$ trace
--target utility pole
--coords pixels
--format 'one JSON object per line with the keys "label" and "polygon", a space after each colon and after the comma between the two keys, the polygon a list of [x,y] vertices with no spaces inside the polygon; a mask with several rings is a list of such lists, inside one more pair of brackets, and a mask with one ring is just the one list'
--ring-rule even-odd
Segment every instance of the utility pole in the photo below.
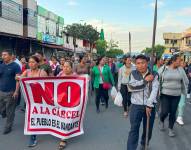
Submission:
{"label": "utility pole", "polygon": [[152,67],[153,67],[154,59],[154,55],[155,57],[154,52],[155,46],[156,34],[157,20],[157,14],[158,4],[158,0],[156,0],[155,7],[154,18],[153,31],[152,45],[152,54],[151,58],[152,62],[150,63],[152,63]]}
{"label": "utility pole", "polygon": [[[154,58],[154,52],[155,44],[156,34],[157,20],[157,9],[158,1],[156,0],[155,7],[154,18],[153,31],[152,46],[152,50],[151,65],[151,69],[153,72]],[[143,150],[148,150],[149,136],[150,122],[150,116],[147,116],[146,132],[146,136],[145,140],[146,138],[145,145],[145,149]],[[152,84],[149,85],[150,92],[151,94]]]}
{"label": "utility pole", "polygon": [[131,57],[131,33],[129,31],[129,54]]}

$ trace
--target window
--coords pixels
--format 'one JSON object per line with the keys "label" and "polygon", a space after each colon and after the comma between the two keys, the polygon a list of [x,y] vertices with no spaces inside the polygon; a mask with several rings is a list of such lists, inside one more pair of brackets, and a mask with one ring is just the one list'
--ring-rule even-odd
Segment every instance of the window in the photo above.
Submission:
{"label": "window", "polygon": [[5,0],[1,1],[1,17],[6,18],[4,19],[10,20],[15,22],[20,23],[22,24],[23,20],[23,9],[22,5],[19,4],[11,0]]}
{"label": "window", "polygon": [[189,38],[186,38],[186,43],[188,46],[189,42]]}
{"label": "window", "polygon": [[50,35],[52,35],[56,36],[56,22],[49,20],[47,22],[48,24],[47,25],[49,32]]}
{"label": "window", "polygon": [[177,44],[177,40],[171,40],[171,44]]}
{"label": "window", "polygon": [[177,44],[177,40],[174,40],[174,44]]}
{"label": "window", "polygon": [[69,37],[70,36],[66,35],[66,43],[69,44]]}
{"label": "window", "polygon": [[32,27],[36,28],[37,24],[37,19],[36,12],[30,9],[26,9],[28,10],[28,25]]}
{"label": "window", "polygon": [[37,28],[39,33],[46,33],[46,19],[43,17],[39,16],[37,17],[38,23],[38,27]]}
{"label": "window", "polygon": [[64,30],[64,25],[62,24],[57,23],[56,28],[56,36],[62,37],[62,33]]}
{"label": "window", "polygon": [[47,19],[45,24],[46,30],[46,34],[49,34],[49,30],[48,21]]}
{"label": "window", "polygon": [[165,44],[169,44],[169,40],[167,38],[165,41]]}

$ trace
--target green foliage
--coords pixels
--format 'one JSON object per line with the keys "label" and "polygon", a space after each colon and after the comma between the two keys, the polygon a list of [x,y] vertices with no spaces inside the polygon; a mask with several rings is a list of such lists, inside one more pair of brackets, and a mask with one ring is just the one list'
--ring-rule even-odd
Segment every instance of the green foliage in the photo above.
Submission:
{"label": "green foliage", "polygon": [[91,50],[93,45],[99,38],[99,32],[97,32],[97,30],[93,28],[93,26],[92,25],[88,25],[84,24],[85,25],[74,23],[76,24],[68,25],[65,27],[65,31],[70,35],[74,37],[74,43],[76,38],[88,40],[90,43],[90,50]]}
{"label": "green foliage", "polygon": [[[163,45],[156,45],[154,49],[154,53],[155,53],[157,57],[161,57],[164,52],[165,48]],[[141,52],[144,53],[148,55],[152,55],[152,48],[148,48],[148,47]]]}
{"label": "green foliage", "polygon": [[110,50],[106,52],[106,56],[109,57],[115,57],[119,55],[123,55],[124,54],[123,50],[119,49],[115,48],[117,49],[110,49]]}
{"label": "green foliage", "polygon": [[97,54],[100,56],[104,56],[106,52],[107,46],[107,42],[104,40],[97,40],[96,43]]}

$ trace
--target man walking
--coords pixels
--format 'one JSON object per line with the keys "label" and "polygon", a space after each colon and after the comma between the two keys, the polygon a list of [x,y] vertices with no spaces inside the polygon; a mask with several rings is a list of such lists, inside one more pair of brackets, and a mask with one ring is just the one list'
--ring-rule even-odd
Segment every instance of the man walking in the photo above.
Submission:
{"label": "man walking", "polygon": [[149,134],[148,138],[150,142],[152,131],[154,123],[154,118],[155,114],[154,103],[156,103],[156,99],[158,94],[159,83],[158,80],[158,76],[151,73],[148,69],[148,61],[147,57],[143,55],[140,55],[136,57],[136,67],[137,69],[133,71],[132,72],[129,78],[129,82],[128,87],[131,92],[132,92],[131,99],[132,106],[131,107],[130,116],[130,120],[131,128],[129,134],[127,146],[127,150],[136,150],[138,145],[139,135],[139,131],[140,125],[143,119],[143,133],[141,141],[141,149],[144,149],[145,145],[147,120],[148,116],[150,118],[149,127]]}
{"label": "man walking", "polygon": [[[13,61],[12,56],[12,52],[8,50],[3,50],[2,53],[2,58],[3,62],[4,63],[0,64],[0,114],[1,114],[3,118],[7,117],[7,119],[5,127],[3,134],[7,134],[11,132],[14,119],[15,115],[16,100],[17,100],[19,89],[19,81],[18,83],[15,79],[15,77],[21,73],[21,70],[18,64],[14,62]],[[6,114],[3,113],[6,112]]]}

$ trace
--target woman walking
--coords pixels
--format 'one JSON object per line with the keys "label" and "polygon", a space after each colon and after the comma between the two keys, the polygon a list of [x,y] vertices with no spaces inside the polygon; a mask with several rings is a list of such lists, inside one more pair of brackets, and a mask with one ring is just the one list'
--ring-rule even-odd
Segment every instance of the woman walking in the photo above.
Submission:
{"label": "woman walking", "polygon": [[[60,72],[58,76],[59,77],[63,77],[75,75],[74,74],[72,70],[72,63],[68,61],[66,61],[63,66],[63,71]],[[67,144],[66,140],[61,139],[61,140],[59,144],[59,150],[63,150],[65,148]]]}
{"label": "woman walking", "polygon": [[[40,69],[39,70],[39,65],[40,61],[39,61],[38,57],[34,56],[32,56],[29,58],[29,62],[28,64],[30,69],[25,70],[21,76],[22,77],[46,77],[48,76],[46,72],[44,70]],[[37,136],[35,135],[31,135],[30,138],[28,147],[35,147],[37,144]],[[19,80],[18,76],[17,79],[18,80]]]}
{"label": "woman walking", "polygon": [[130,56],[125,56],[124,59],[124,65],[119,69],[118,78],[118,91],[120,91],[122,95],[123,99],[124,116],[125,117],[129,116],[128,115],[129,108],[131,104],[131,93],[129,92],[128,91],[127,85],[129,80],[129,76],[132,70],[134,70],[132,64],[131,65],[131,60]]}
{"label": "woman walking", "polygon": [[98,114],[100,111],[99,104],[100,106],[100,100],[102,97],[105,101],[106,105],[105,104],[106,109],[108,108],[108,104],[109,98],[108,91],[111,87],[111,85],[113,86],[115,85],[113,77],[110,69],[108,65],[105,64],[105,57],[102,57],[97,60],[96,66],[93,67],[92,72],[92,77],[95,90],[96,96],[96,110]]}
{"label": "woman walking", "polygon": [[169,115],[169,131],[168,135],[171,137],[174,137],[175,135],[174,131],[173,130],[174,124],[176,120],[176,113],[179,102],[180,101],[181,93],[183,93],[185,94],[187,90],[188,80],[188,79],[184,70],[181,66],[180,68],[180,63],[181,59],[179,55],[174,55],[166,66],[161,67],[158,72],[160,77],[161,85],[161,107],[160,122],[159,126],[161,131],[164,131],[164,122],[168,115]]}

